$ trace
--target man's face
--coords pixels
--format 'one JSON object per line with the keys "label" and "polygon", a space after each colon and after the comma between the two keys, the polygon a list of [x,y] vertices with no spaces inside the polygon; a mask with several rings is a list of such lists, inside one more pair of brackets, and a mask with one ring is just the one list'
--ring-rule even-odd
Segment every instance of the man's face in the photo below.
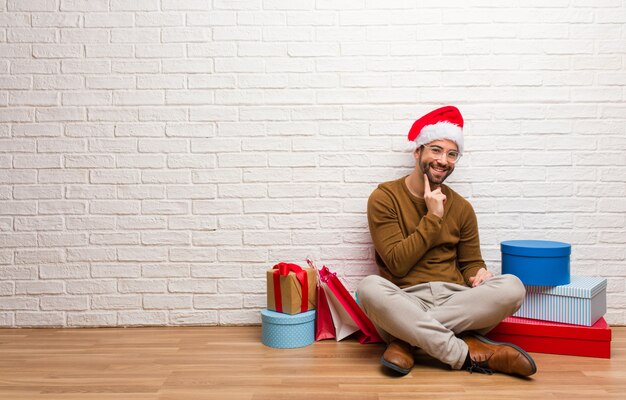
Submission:
{"label": "man's face", "polygon": [[450,151],[459,151],[455,142],[446,139],[433,141],[417,149],[414,155],[416,159],[416,166],[422,174],[426,174],[431,184],[439,185],[443,183],[448,176],[454,171],[455,164],[448,161],[447,154]]}

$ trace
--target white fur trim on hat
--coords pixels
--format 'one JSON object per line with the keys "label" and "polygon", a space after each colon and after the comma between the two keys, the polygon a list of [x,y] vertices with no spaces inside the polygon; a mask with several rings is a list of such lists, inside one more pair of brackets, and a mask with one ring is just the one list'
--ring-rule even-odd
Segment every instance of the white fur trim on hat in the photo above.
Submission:
{"label": "white fur trim on hat", "polygon": [[462,154],[464,149],[463,130],[460,126],[454,124],[446,121],[441,121],[432,125],[428,125],[423,127],[418,136],[414,142],[417,147],[424,145],[436,140],[442,140],[447,139],[455,142],[458,147],[458,151]]}

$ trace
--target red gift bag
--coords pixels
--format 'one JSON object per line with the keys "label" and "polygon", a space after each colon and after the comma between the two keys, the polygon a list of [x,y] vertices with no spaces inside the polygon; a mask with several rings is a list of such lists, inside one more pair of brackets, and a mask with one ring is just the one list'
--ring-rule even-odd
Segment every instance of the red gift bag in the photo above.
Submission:
{"label": "red gift bag", "polygon": [[307,264],[316,271],[318,277],[316,286],[317,294],[317,301],[315,323],[315,340],[318,341],[326,339],[332,339],[336,337],[336,333],[329,304],[321,281],[319,278],[319,271],[311,259],[307,256],[306,260]]}
{"label": "red gift bag", "polygon": [[345,314],[347,313],[352,320],[350,323],[354,323],[358,328],[357,338],[361,344],[383,342],[373,324],[362,310],[348,291],[338,278],[335,273],[331,273],[327,267],[323,266],[321,270],[319,270],[321,285],[325,285],[338,301],[339,305],[343,308],[342,313]]}
{"label": "red gift bag", "polygon": [[331,339],[335,338],[335,330],[329,305],[323,288],[318,282],[317,289],[317,306],[315,324],[315,340],[318,341],[325,339]]}

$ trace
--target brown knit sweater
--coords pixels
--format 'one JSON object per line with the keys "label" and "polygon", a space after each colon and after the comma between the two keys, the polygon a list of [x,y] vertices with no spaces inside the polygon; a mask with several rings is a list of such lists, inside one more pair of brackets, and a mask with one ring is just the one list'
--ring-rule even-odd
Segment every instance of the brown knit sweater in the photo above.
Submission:
{"label": "brown knit sweater", "polygon": [[446,197],[443,219],[428,213],[424,200],[411,194],[406,186],[404,178],[380,184],[369,197],[367,210],[369,227],[376,251],[376,259],[381,275],[402,288],[430,281],[445,281],[470,286],[469,278],[475,275],[480,268],[487,268],[481,256],[476,215],[469,202],[445,185],[440,186]]}

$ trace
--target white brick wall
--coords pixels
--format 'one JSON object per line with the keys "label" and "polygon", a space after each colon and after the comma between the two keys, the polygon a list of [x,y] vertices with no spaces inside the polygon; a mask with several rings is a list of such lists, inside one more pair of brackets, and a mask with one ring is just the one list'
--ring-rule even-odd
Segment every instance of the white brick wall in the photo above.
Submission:
{"label": "white brick wall", "polygon": [[35,326],[117,326],[257,323],[265,300],[265,270],[280,260],[301,263],[310,255],[338,271],[352,289],[361,277],[376,270],[365,218],[366,198],[377,183],[409,173],[413,158],[404,151],[406,133],[415,118],[443,103],[459,105],[467,121],[467,151],[449,184],[471,200],[478,214],[484,256],[493,271],[500,272],[499,241],[520,238],[560,240],[573,243],[572,272],[608,277],[608,321],[614,324],[626,324],[626,4],[621,0],[538,2],[468,0],[352,0],[0,0],[0,327]]}

